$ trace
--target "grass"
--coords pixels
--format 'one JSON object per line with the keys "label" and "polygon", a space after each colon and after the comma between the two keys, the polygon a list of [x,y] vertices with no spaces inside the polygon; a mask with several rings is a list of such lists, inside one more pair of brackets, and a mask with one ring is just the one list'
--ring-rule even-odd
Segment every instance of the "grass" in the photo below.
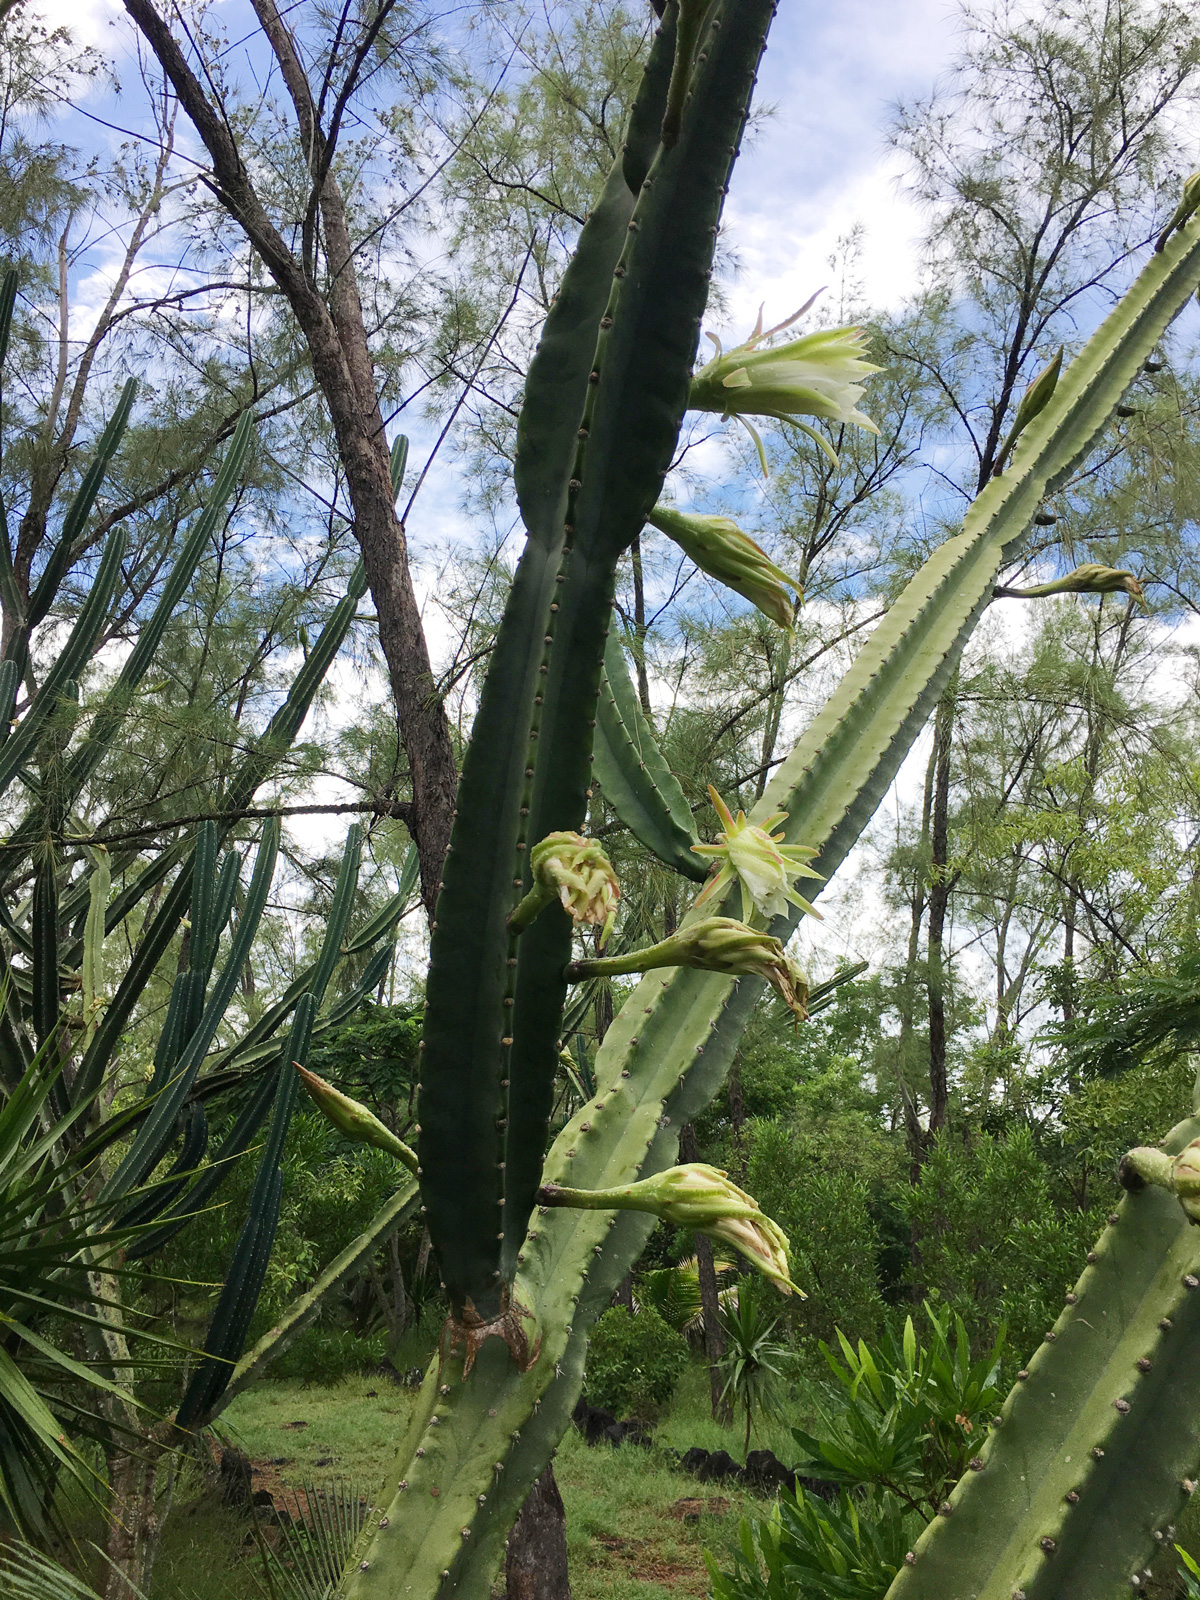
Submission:
{"label": "grass", "polygon": [[[554,1465],[566,1509],[573,1600],[674,1600],[708,1593],[704,1547],[721,1554],[735,1536],[740,1515],[762,1513],[766,1503],[737,1485],[702,1484],[680,1471],[663,1449],[601,1445],[591,1450],[571,1428]],[[285,1508],[302,1485],[341,1477],[372,1494],[384,1478],[415,1398],[413,1392],[374,1376],[349,1378],[331,1387],[308,1387],[292,1382],[265,1382],[236,1400],[221,1421],[228,1438],[254,1462],[254,1488],[266,1488]],[[222,1508],[213,1492],[194,1479],[181,1484],[176,1509],[166,1527],[149,1600],[260,1600],[259,1562],[246,1520]],[[683,1451],[695,1444],[741,1457],[741,1426],[723,1428],[709,1416],[707,1371],[697,1364],[687,1370],[670,1409],[656,1428],[656,1441]],[[770,1446],[786,1460],[793,1452],[785,1427],[755,1430],[752,1447]]]}
{"label": "grass", "polygon": [[[648,1450],[632,1445],[588,1448],[577,1431],[568,1429],[554,1467],[565,1504],[573,1600],[702,1600],[709,1590],[703,1556],[706,1546],[722,1563],[743,1515],[763,1515],[768,1503],[737,1485],[702,1484],[679,1470],[664,1447],[724,1449],[740,1460],[742,1426],[723,1427],[709,1416],[708,1371],[696,1362],[686,1372]],[[266,1382],[235,1400],[222,1420],[225,1433],[254,1463],[253,1485],[287,1508],[303,1485],[341,1479],[372,1495],[385,1477],[415,1399],[414,1392],[375,1376],[349,1378],[327,1388],[284,1381]],[[180,1480],[173,1513],[167,1522],[148,1600],[267,1600],[258,1550],[247,1517],[229,1511],[192,1468]],[[796,1453],[786,1424],[756,1426],[750,1448],[768,1447],[789,1463]],[[1145,1592],[1162,1600],[1173,1595],[1174,1555],[1165,1551]],[[1189,1505],[1176,1537],[1185,1548],[1200,1550],[1200,1508]],[[83,1517],[75,1525],[82,1540],[99,1537],[100,1527],[83,1527]],[[802,1395],[788,1408],[795,1422],[805,1420]],[[504,1594],[501,1573],[494,1594]]]}

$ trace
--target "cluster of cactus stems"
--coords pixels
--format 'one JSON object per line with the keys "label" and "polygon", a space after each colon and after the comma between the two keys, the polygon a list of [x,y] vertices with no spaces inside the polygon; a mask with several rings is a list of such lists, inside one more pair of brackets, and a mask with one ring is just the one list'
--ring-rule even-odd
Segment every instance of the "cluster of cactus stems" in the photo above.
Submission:
{"label": "cluster of cactus stems", "polygon": [[[680,1191],[678,1131],[717,1091],[767,970],[690,959],[708,922],[743,926],[779,951],[808,905],[791,887],[811,856],[810,876],[830,879],[865,826],[944,689],[1004,567],[1014,560],[1045,498],[1066,483],[1200,279],[1200,231],[1182,221],[1074,361],[1038,382],[1015,428],[1006,465],[903,591],[746,819],[728,817],[718,874],[682,924],[670,967],[648,952],[572,963],[575,920],[607,921],[614,892],[582,830],[597,781],[631,832],[682,875],[701,881],[693,822],[638,706],[611,622],[617,562],[654,512],[690,405],[740,415],[758,408],[775,416],[801,411],[800,346],[758,349],[761,334],[705,371],[703,393],[691,387],[720,213],[774,7],[769,0],[671,0],[654,43],[617,162],[583,229],[530,368],[518,436],[515,489],[528,534],[479,703],[433,927],[419,1098],[419,1194],[452,1310],[397,1457],[338,1590],[344,1600],[487,1595],[511,1523],[566,1427],[582,1381],[588,1328]],[[1020,1381],[980,1458],[896,1581],[894,1595],[1100,1595],[1133,1580],[1190,1481],[1200,1407],[1192,1238],[1174,1197],[1153,1180],[1123,1201],[1066,1311]],[[643,973],[599,1048],[588,1100],[546,1148],[569,983],[605,970]],[[813,360],[840,361],[842,416],[853,421],[862,342],[844,333],[820,337]],[[720,1213],[755,1226],[755,1203],[738,1191],[688,1216],[698,1230],[719,1228]],[[546,852],[570,844],[551,872]]]}
{"label": "cluster of cactus stems", "polygon": [[[123,540],[111,535],[76,623],[20,721],[10,726],[32,631],[51,606],[134,403],[124,393],[27,606],[15,590],[7,533],[0,541],[0,585],[17,624],[0,669],[0,793],[21,773],[34,799],[0,849],[5,881],[32,866],[33,894],[1,912],[0,1073],[17,1082],[38,1043],[67,1028],[81,1041],[76,1072],[56,1089],[62,1113],[95,1094],[152,975],[188,916],[188,965],[177,974],[145,1101],[112,1135],[132,1136],[99,1201],[138,1232],[135,1250],[147,1255],[188,1222],[269,1121],[250,1204],[200,1361],[175,1421],[201,1426],[310,1320],[321,1300],[420,1201],[450,1301],[450,1316],[397,1457],[338,1589],[344,1600],[486,1596],[510,1525],[565,1429],[582,1381],[588,1330],[662,1215],[722,1237],[790,1289],[785,1242],[751,1199],[711,1169],[675,1169],[679,1130],[717,1091],[763,982],[773,982],[800,1016],[808,986],[783,946],[809,905],[793,884],[832,877],[868,821],[953,673],[964,645],[1048,496],[1065,483],[1200,280],[1200,235],[1190,188],[1148,265],[1078,356],[1036,379],[1007,443],[1004,465],[898,598],[747,818],[723,813],[723,838],[699,849],[691,815],[637,702],[610,619],[618,562],[648,520],[695,538],[657,506],[687,409],[857,421],[862,339],[846,329],[778,345],[761,333],[694,373],[720,215],[774,7],[770,0],[669,0],[613,171],[583,229],[530,369],[518,435],[515,488],[528,535],[480,697],[432,931],[416,1155],[303,1068],[314,1032],[347,1016],[383,971],[405,890],[362,931],[348,935],[362,840],[351,829],[319,959],[233,1045],[214,1046],[272,883],[279,830],[265,828],[233,931],[228,928],[244,865],[220,822],[168,847],[113,894],[133,856],[70,848],[75,805],[109,747],[236,482],[252,431],[244,421],[127,663],[73,743],[79,681],[117,591]],[[1145,1561],[1170,1532],[1200,1459],[1200,1278],[1190,1216],[1200,1202],[1192,1121],[1124,1165],[1128,1193],[969,1470],[894,1581],[893,1600],[1099,1596],[1140,1588]],[[279,1217],[282,1149],[301,1082],[344,1132],[388,1149],[410,1172],[379,1214],[251,1351],[242,1353]],[[619,889],[601,852],[581,834],[597,782],[632,833],[703,892],[667,949],[572,962],[576,923],[610,925]],[[569,985],[608,970],[643,974],[599,1048],[586,1102],[547,1147]],[[225,793],[232,820],[292,743],[364,592],[358,569],[282,706]],[[711,522],[694,550],[713,571],[786,623],[782,574],[737,536],[714,554]],[[102,940],[173,874],[112,997],[99,993]],[[252,1089],[208,1166],[206,1102],[247,1081]],[[323,998],[341,956],[374,949],[357,987],[322,1014]],[[6,339],[16,282],[0,289],[0,344]],[[1081,577],[1076,589],[1119,585],[1120,574]]]}
{"label": "cluster of cactus stems", "polygon": [[[87,540],[87,521],[130,418],[137,386],[127,383],[65,513],[53,548],[27,602],[15,581],[7,525],[0,505],[0,587],[13,628],[0,667],[0,794],[25,791],[25,807],[0,843],[0,1085],[8,1097],[29,1079],[38,1050],[48,1044],[64,1063],[51,1088],[64,1159],[86,1139],[88,1162],[79,1196],[105,1238],[122,1237],[127,1258],[149,1258],[209,1203],[240,1157],[265,1134],[247,1214],[205,1342],[175,1420],[180,1430],[202,1426],[225,1402],[233,1375],[241,1386],[259,1373],[314,1315],[322,1298],[416,1207],[416,1183],[401,1187],[371,1223],[242,1361],[242,1352],[272,1247],[280,1203],[282,1152],[311,1039],[351,1015],[391,965],[395,925],[416,887],[414,851],[396,897],[355,934],[349,931],[361,853],[361,829],[350,829],[319,956],[254,1023],[229,1042],[227,1011],[257,934],[273,878],[280,836],[277,818],[266,823],[243,891],[243,855],[229,842],[238,818],[291,746],[354,620],[366,579],[357,567],[281,705],[230,777],[217,810],[229,819],[207,822],[146,860],[138,852],[89,843],[95,825],[80,806],[215,535],[253,441],[253,416],[244,414],[116,679],[94,697],[81,697],[80,685],[117,601],[125,536],[112,532],[100,553],[86,598],[58,654],[37,666],[41,682],[16,718],[16,692],[30,675],[30,640]],[[117,1069],[117,1052],[154,975],[186,925],[186,961],[176,976],[142,1101],[101,1122],[99,1090]],[[132,957],[109,994],[103,985],[113,946],[104,942],[133,913],[143,917]],[[11,1503],[37,1501],[35,1477],[6,1456],[2,1490]],[[356,983],[323,1010],[326,989],[347,954],[367,957]],[[206,1110],[237,1090],[239,1112],[212,1151]],[[116,1306],[103,1336],[85,1322],[98,1361],[121,1361]],[[10,270],[0,285],[0,361],[11,329],[18,276]],[[407,448],[401,439],[393,452],[393,478],[398,490]],[[112,1156],[106,1176],[94,1158]]]}

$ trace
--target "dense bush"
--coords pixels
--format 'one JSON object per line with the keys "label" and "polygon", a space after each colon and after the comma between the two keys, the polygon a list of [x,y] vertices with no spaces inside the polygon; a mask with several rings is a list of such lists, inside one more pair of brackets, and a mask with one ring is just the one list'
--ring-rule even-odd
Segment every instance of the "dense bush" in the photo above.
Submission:
{"label": "dense bush", "polygon": [[585,1385],[589,1400],[621,1416],[646,1417],[668,1401],[688,1361],[688,1346],[683,1336],[672,1329],[651,1307],[645,1306],[635,1315],[620,1306],[608,1309],[597,1321],[590,1337]]}
{"label": "dense bush", "polygon": [[874,1337],[883,1322],[885,1308],[879,1287],[878,1258],[883,1243],[873,1213],[869,1180],[855,1167],[855,1150],[865,1163],[881,1137],[855,1116],[852,1129],[828,1128],[817,1134],[780,1120],[757,1120],[751,1124],[745,1185],[789,1236],[793,1251],[792,1277],[809,1298],[789,1301],[781,1310],[797,1334],[829,1339],[837,1326],[853,1329],[857,1336]]}
{"label": "dense bush", "polygon": [[1010,1346],[1018,1360],[1034,1348],[1059,1314],[1064,1298],[1082,1270],[1084,1257],[1098,1230],[1099,1219],[1056,1195],[1052,1171],[1025,1128],[1016,1128],[1005,1138],[980,1135],[967,1144],[955,1136],[943,1136],[933,1145],[918,1185],[907,1192],[905,1202],[919,1248],[918,1286],[936,1292],[981,1331],[1008,1324]]}
{"label": "dense bush", "polygon": [[272,1370],[273,1377],[295,1381],[314,1387],[329,1386],[349,1376],[375,1369],[386,1356],[386,1340],[380,1334],[366,1339],[357,1337],[350,1330],[325,1327],[318,1324],[307,1329],[275,1363]]}

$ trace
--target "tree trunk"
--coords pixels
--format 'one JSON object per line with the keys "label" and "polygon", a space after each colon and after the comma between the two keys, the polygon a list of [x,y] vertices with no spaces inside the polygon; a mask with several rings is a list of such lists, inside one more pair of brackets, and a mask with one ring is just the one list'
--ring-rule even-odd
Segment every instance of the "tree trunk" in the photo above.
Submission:
{"label": "tree trunk", "polygon": [[948,1101],[946,1054],[944,936],[946,917],[952,885],[948,865],[948,810],[954,703],[949,693],[939,705],[935,721],[935,769],[931,829],[931,853],[928,934],[928,971],[930,1108],[928,1130],[931,1139],[945,1124]]}
{"label": "tree trunk", "polygon": [[103,1600],[137,1600],[146,1593],[159,1538],[160,1524],[155,1501],[156,1474],[160,1451],[150,1439],[142,1439],[136,1447],[137,1453],[116,1452],[108,1457],[109,1497],[109,1528],[105,1551],[108,1567]]}
{"label": "tree trunk", "polygon": [[[730,1408],[722,1397],[723,1383],[719,1364],[725,1353],[725,1342],[720,1321],[719,1293],[711,1240],[698,1233],[695,1237],[696,1256],[703,1321],[705,1352],[709,1368],[712,1418],[727,1423],[731,1420]],[[693,1123],[688,1122],[680,1129],[680,1162],[689,1163],[699,1160],[699,1152]]]}
{"label": "tree trunk", "polygon": [[531,1489],[509,1538],[506,1561],[506,1600],[570,1600],[564,1507],[552,1468],[549,1464]]}
{"label": "tree trunk", "polygon": [[316,285],[311,252],[298,259],[268,216],[220,105],[213,105],[151,0],[125,0],[126,9],[150,46],[210,155],[218,198],[257,252],[295,317],[328,409],[354,513],[354,528],[377,613],[380,642],[388,668],[402,742],[408,759],[412,799],[406,820],[418,848],[423,902],[432,917],[453,815],[457,774],[448,724],[435,683],[408,564],[405,529],[399,519],[390,480],[389,453],[378,401],[342,196],[332,172],[333,150],[319,127],[309,88],[289,33],[271,0],[255,0],[255,12],[276,56],[297,113],[302,153],[309,164],[320,209],[330,285],[328,304]]}

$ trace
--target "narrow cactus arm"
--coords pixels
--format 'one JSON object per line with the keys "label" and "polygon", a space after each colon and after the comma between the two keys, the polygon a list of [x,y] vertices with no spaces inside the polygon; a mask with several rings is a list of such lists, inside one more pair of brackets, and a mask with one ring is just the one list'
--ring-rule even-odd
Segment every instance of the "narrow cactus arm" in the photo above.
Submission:
{"label": "narrow cactus arm", "polygon": [[[341,946],[353,907],[361,856],[362,829],[356,824],[349,829],[310,991],[298,1002],[276,1074],[273,1119],[249,1201],[249,1216],[235,1247],[228,1274],[210,1324],[205,1344],[206,1356],[196,1370],[175,1417],[178,1425],[189,1429],[210,1417],[233,1373],[233,1365],[242,1353],[247,1332],[264,1282],[278,1220],[282,1186],[282,1153],[299,1089],[295,1066],[305,1066],[314,1024],[328,982],[341,955]],[[247,894],[248,911],[253,892]]]}
{"label": "narrow cactus arm", "polygon": [[264,1075],[207,1166],[183,1196],[169,1205],[159,1226],[131,1242],[126,1251],[128,1259],[144,1258],[160,1250],[207,1205],[219,1186],[234,1168],[237,1158],[250,1147],[272,1106],[276,1085],[275,1074]]}
{"label": "narrow cactus arm", "polygon": [[51,553],[30,599],[26,621],[31,630],[45,617],[56,595],[112,458],[126,430],[137,387],[136,379],[129,379],[123,387],[113,414],[97,443],[93,458],[66,513],[59,539]]}
{"label": "narrow cactus arm", "polygon": [[38,1046],[42,1046],[57,1028],[59,1010],[58,957],[58,899],[56,862],[52,845],[47,840],[37,866],[33,899],[33,974],[32,1019]]}
{"label": "narrow cactus arm", "polygon": [[[1200,1239],[1172,1194],[1152,1185],[1122,1198],[1055,1324],[1022,1372],[970,1470],[916,1544],[888,1592],[888,1600],[954,1600],[968,1593],[982,1600],[1009,1600],[1017,1592],[1032,1600],[1111,1600],[1137,1591],[1146,1580],[1145,1565],[1165,1541],[1195,1485],[1200,1448],[1197,1436],[1200,1397]],[[1174,1154],[1200,1134],[1200,1119],[1176,1127],[1163,1143]]]}
{"label": "narrow cactus arm", "polygon": [[[63,805],[72,806],[95,769],[111,747],[138,686],[152,662],[169,623],[211,541],[218,520],[237,484],[253,434],[254,417],[247,411],[239,421],[212,488],[181,547],[152,613],[139,628],[137,640],[118,676],[93,716],[88,733],[67,763],[63,781]],[[28,842],[38,828],[36,811],[21,823],[7,842],[9,849]]]}
{"label": "narrow cactus arm", "polygon": [[8,787],[16,773],[29,759],[50,715],[58,706],[67,683],[78,678],[88,660],[107,615],[120,573],[125,544],[124,532],[116,529],[107,540],[92,585],[67,640],[18,726],[0,749],[0,794]]}
{"label": "narrow cactus arm", "polygon": [[[593,732],[617,564],[659,497],[685,414],[724,197],[749,108],[759,58],[773,10],[759,0],[714,5],[703,35],[678,142],[656,154],[635,206],[597,342],[567,501],[569,537],[552,636],[530,798],[529,841],[581,825],[590,795]],[[546,915],[523,935],[518,951],[509,1073],[503,1273],[510,1274],[536,1191],[548,1131],[565,987],[561,974],[570,955],[571,927],[561,915]]]}
{"label": "narrow cactus arm", "polygon": [[[431,938],[420,1109],[421,1153],[429,1174],[424,1198],[444,1280],[455,1307],[498,1305],[505,1162],[505,1103],[516,949],[506,920],[521,894],[524,845],[528,843],[529,790],[546,675],[551,606],[557,604],[569,478],[601,320],[634,205],[618,162],[584,228],[549,315],[531,368],[518,433],[515,485],[529,535],[495,644],[461,777],[455,821]],[[473,995],[472,1007],[461,1005],[463,992]]]}
{"label": "narrow cactus arm", "polygon": [[594,742],[594,777],[622,823],[665,864],[694,882],[703,882],[707,870],[690,848],[698,840],[691,813],[678,782],[670,769],[637,700],[617,631],[612,629],[606,644]]}
{"label": "narrow cactus arm", "polygon": [[201,1019],[188,1039],[169,1082],[159,1090],[154,1106],[138,1131],[125,1157],[105,1185],[101,1197],[106,1202],[119,1197],[134,1184],[142,1181],[159,1160],[171,1138],[175,1120],[184,1103],[210,1043],[217,1030],[242,971],[266,903],[274,871],[280,834],[279,818],[271,818],[264,827],[246,899],[246,907],[223,968],[204,1007]]}
{"label": "narrow cactus arm", "polygon": [[267,1373],[272,1363],[282,1355],[318,1314],[324,1301],[403,1224],[415,1210],[419,1200],[418,1184],[414,1180],[407,1182],[391,1196],[364,1230],[341,1251],[318,1276],[310,1288],[295,1298],[276,1323],[237,1362],[228,1386],[210,1413],[210,1418],[218,1415],[232,1399]]}

